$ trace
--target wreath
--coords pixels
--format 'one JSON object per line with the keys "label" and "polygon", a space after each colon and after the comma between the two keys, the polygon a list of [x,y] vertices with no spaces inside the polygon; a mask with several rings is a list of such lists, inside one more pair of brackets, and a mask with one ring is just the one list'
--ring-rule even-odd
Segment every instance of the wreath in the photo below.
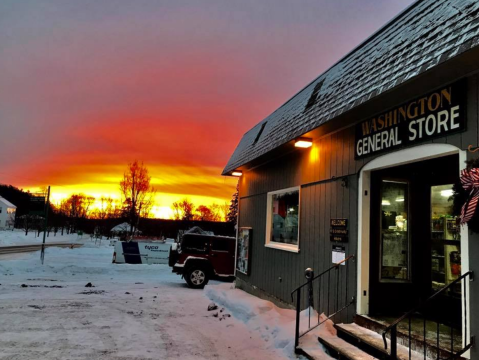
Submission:
{"label": "wreath", "polygon": [[479,234],[479,212],[477,211],[477,207],[479,200],[479,158],[467,161],[466,162],[466,169],[462,170],[460,180],[454,184],[453,191],[453,211],[462,225],[467,223],[469,230]]}

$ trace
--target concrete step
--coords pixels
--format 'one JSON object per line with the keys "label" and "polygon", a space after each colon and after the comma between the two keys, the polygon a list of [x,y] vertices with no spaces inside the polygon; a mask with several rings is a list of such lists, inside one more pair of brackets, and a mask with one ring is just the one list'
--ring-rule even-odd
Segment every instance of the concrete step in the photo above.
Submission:
{"label": "concrete step", "polygon": [[[350,324],[340,324],[334,325],[338,332],[338,337],[359,348],[367,353],[380,359],[387,359],[390,351],[390,342],[387,338],[388,350],[384,349],[384,344],[382,336],[378,333],[360,326],[354,323]],[[424,355],[411,350],[411,357],[409,348],[398,344],[397,349],[397,355],[399,360],[424,360]]]}
{"label": "concrete step", "polygon": [[[318,341],[329,351],[330,355],[340,360],[344,359],[351,360],[379,360],[364,351],[342,339],[336,336],[328,335],[318,335]],[[322,359],[324,359],[324,351],[323,353]]]}
{"label": "concrete step", "polygon": [[[413,325],[413,329],[410,340],[409,337],[409,332],[406,325],[398,326],[397,340],[399,344],[407,347],[411,346],[411,349],[421,354],[424,354],[424,346],[426,346],[427,356],[433,359],[437,359],[437,341],[435,331],[436,323],[428,321],[428,329],[426,342],[424,342],[422,323],[419,329],[417,329],[417,325]],[[358,325],[380,334],[384,331],[389,324],[386,320],[374,318],[364,315],[355,315],[354,322]],[[450,347],[451,347],[450,332],[449,328],[443,329],[440,336],[441,346],[439,356],[443,359],[447,359],[452,355]],[[462,338],[459,330],[454,330],[453,348],[455,353],[459,352],[462,348]],[[431,326],[433,329],[429,329]]]}

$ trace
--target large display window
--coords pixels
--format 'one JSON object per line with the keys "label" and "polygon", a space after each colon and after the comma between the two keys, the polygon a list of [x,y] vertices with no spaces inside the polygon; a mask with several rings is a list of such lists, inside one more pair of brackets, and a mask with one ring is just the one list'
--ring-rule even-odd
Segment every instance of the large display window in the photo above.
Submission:
{"label": "large display window", "polygon": [[295,252],[299,252],[299,223],[300,201],[300,187],[296,187],[268,193],[267,204],[267,215],[266,246]]}

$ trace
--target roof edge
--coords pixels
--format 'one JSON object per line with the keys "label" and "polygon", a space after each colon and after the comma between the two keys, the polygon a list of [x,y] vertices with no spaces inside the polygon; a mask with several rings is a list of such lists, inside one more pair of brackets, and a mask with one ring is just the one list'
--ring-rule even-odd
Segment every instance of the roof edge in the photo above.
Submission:
{"label": "roof edge", "polygon": [[287,104],[308,87],[310,86],[329,71],[348,57],[358,50],[366,45],[373,39],[378,36],[399,19],[415,7],[425,0],[416,0],[391,19],[351,50],[344,55],[312,80],[304,86],[286,101],[278,107],[272,112],[244,133],[244,135],[252,130],[264,121],[270,116],[283,107]]}

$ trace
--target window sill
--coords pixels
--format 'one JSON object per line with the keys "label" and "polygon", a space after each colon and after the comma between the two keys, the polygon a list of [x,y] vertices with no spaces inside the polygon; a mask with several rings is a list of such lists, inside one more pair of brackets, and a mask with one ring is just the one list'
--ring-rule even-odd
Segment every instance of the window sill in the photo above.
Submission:
{"label": "window sill", "polygon": [[267,243],[266,242],[265,247],[277,249],[291,252],[298,253],[299,253],[299,247],[295,245],[284,244],[280,243]]}

